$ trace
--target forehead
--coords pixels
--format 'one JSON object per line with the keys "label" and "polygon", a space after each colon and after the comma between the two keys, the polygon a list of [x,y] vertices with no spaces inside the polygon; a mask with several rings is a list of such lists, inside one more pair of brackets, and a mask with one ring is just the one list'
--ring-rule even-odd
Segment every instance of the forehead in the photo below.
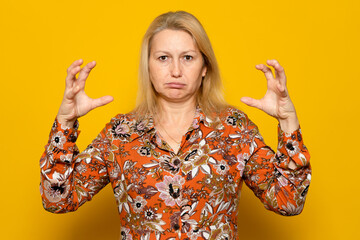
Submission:
{"label": "forehead", "polygon": [[151,43],[151,52],[160,51],[187,51],[191,50],[194,51],[199,51],[196,43],[192,36],[187,32],[182,30],[177,30],[165,29],[155,34],[152,39],[150,45]]}

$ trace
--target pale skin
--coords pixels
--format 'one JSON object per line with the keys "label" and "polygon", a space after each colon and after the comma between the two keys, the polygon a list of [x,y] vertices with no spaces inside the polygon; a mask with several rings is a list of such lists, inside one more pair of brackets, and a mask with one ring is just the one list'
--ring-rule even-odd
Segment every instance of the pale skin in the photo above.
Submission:
{"label": "pale skin", "polygon": [[[200,51],[190,35],[183,31],[165,29],[154,35],[151,45],[151,50],[149,58],[149,64],[150,78],[158,95],[159,111],[155,117],[155,126],[160,135],[172,148],[177,153],[179,149],[179,143],[189,127],[193,120],[196,107],[196,94],[201,84],[202,78],[206,73],[207,69],[203,61]],[[257,100],[249,97],[240,98],[242,102],[248,105],[259,109],[278,120],[281,128],[285,132],[292,132],[299,128],[299,123],[294,106],[289,96],[286,84],[286,76],[283,67],[279,64],[277,60],[266,60],[267,66],[264,64],[259,64],[254,67],[263,72],[267,81],[267,91],[262,99]],[[82,68],[83,60],[80,59],[72,63],[67,72],[65,93],[57,117],[58,121],[63,125],[71,127],[77,119],[95,108],[105,105],[113,101],[113,97],[109,96],[93,99],[87,96],[84,90],[86,80],[89,74],[96,64],[94,61],[87,64]],[[295,165],[292,161],[289,166],[294,169]],[[270,67],[274,68],[275,76],[273,74]],[[80,73],[77,78],[76,73]]]}
{"label": "pale skin", "polygon": [[[90,62],[81,68],[84,60],[80,59],[73,62],[67,70],[66,85],[64,94],[62,102],[59,110],[57,116],[58,121],[65,126],[72,127],[75,121],[86,114],[90,111],[96,108],[107,104],[114,100],[112,96],[106,96],[99,98],[95,99],[89,98],[85,92],[85,83],[91,71],[96,65],[95,61]],[[79,73],[78,77],[75,75]]]}
{"label": "pale skin", "polygon": [[150,78],[158,96],[159,110],[155,119],[156,128],[160,134],[176,153],[178,150],[182,137],[187,131],[194,117],[196,106],[196,96],[201,84],[202,78],[206,73],[207,69],[205,65],[201,54],[196,44],[190,35],[184,31],[164,30],[154,35],[151,45],[151,50],[149,60]]}

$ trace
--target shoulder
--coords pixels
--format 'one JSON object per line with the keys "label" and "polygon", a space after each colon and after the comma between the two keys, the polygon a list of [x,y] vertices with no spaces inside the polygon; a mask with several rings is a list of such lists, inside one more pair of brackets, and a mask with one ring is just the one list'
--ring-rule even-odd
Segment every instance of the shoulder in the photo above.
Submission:
{"label": "shoulder", "polygon": [[114,125],[119,123],[120,122],[126,122],[130,124],[131,123],[136,121],[135,114],[132,112],[128,112],[130,113],[124,113],[126,114],[120,113],[111,118],[109,124]]}
{"label": "shoulder", "polygon": [[249,119],[248,115],[241,110],[238,109],[232,106],[230,106],[225,110],[221,113],[221,117],[220,118],[222,123],[229,135],[231,135],[231,138],[245,138],[249,139],[258,138],[262,140],[258,127]]}
{"label": "shoulder", "polygon": [[125,114],[119,114],[115,115],[105,127],[106,135],[114,139],[119,139],[120,141],[129,142],[138,137],[143,135],[146,132],[153,128],[153,123],[151,118],[143,117],[145,118],[137,118],[135,112],[130,112]]}
{"label": "shoulder", "polygon": [[243,111],[236,108],[232,106],[230,106],[224,110],[220,113],[220,119],[224,126],[226,126],[236,128],[238,127],[243,128],[247,126],[248,126],[249,122],[251,122],[248,117]]}

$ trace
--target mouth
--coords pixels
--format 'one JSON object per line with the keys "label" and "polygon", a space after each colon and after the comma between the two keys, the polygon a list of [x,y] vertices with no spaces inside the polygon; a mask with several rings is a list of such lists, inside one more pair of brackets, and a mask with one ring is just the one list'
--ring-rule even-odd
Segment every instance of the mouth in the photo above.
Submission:
{"label": "mouth", "polygon": [[185,87],[185,84],[180,82],[168,82],[170,83],[166,83],[166,86],[170,88],[180,89]]}

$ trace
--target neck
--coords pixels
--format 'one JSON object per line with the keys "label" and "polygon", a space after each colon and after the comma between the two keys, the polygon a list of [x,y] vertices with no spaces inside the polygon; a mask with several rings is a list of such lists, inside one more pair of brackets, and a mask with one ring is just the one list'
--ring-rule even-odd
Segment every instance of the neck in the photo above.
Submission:
{"label": "neck", "polygon": [[185,124],[183,123],[188,124],[189,120],[191,121],[193,120],[196,108],[196,104],[194,100],[190,100],[185,102],[172,102],[166,101],[162,99],[159,99],[159,105],[158,109],[157,116],[156,115],[158,121],[161,121],[162,124],[166,126],[174,126],[174,124],[176,124],[175,126],[179,126]]}

